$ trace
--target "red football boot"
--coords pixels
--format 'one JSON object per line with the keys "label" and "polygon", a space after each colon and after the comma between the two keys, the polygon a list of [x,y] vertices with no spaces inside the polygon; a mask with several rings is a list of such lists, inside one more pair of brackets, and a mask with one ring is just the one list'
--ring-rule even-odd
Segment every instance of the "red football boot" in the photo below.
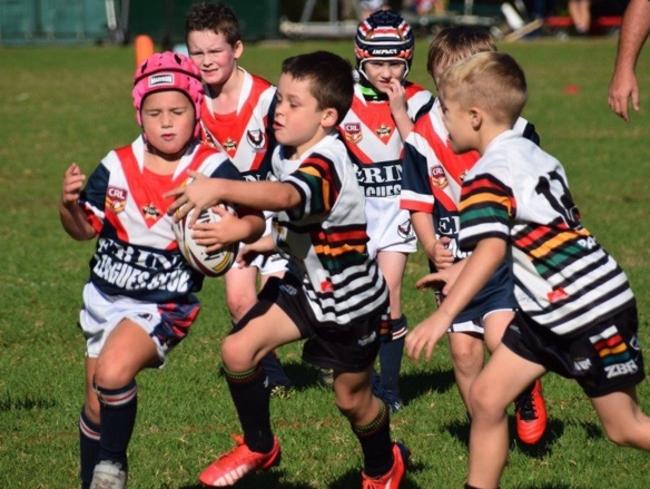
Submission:
{"label": "red football boot", "polygon": [[547,424],[547,415],[544,397],[543,396],[541,382],[538,378],[531,387],[521,394],[515,401],[515,411],[516,429],[518,437],[522,442],[529,445],[533,445],[539,442],[545,432]]}
{"label": "red football boot", "polygon": [[236,444],[234,448],[221,456],[202,471],[199,477],[199,481],[206,486],[215,487],[227,487],[233,485],[248,473],[259,469],[266,470],[280,463],[281,451],[278,439],[274,437],[273,447],[269,453],[263,453],[251,451],[245,443],[242,435],[234,435],[233,438]]}
{"label": "red football boot", "polygon": [[399,489],[400,484],[405,473],[408,464],[409,452],[405,446],[398,443],[393,443],[393,451],[394,461],[390,470],[385,474],[377,478],[371,478],[362,472],[362,485],[361,489]]}

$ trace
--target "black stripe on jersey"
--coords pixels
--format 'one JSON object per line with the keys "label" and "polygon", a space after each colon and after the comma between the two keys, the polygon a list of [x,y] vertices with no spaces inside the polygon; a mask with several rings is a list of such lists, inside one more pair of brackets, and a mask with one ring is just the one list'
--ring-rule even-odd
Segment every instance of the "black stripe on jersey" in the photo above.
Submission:
{"label": "black stripe on jersey", "polygon": [[[568,244],[572,244],[576,247],[580,246],[575,244],[578,239],[567,242],[567,246],[563,246],[552,251],[551,253],[553,256],[558,255],[565,257],[561,262],[554,266],[549,266],[546,258],[533,258],[533,262],[536,266],[537,271],[543,278],[547,279],[560,271],[570,266],[574,263],[582,259],[587,257],[594,252],[600,250],[600,246],[591,250],[587,253],[580,252],[576,253],[571,253],[563,251],[568,248]],[[542,273],[539,271],[538,264],[543,268],[549,270]],[[588,268],[593,269],[590,265]]]}
{"label": "black stripe on jersey", "polygon": [[[591,302],[583,306],[579,309],[574,310],[564,315],[558,320],[548,323],[540,323],[545,327],[551,329],[561,325],[583,315],[600,304],[605,302],[623,293],[630,288],[627,280],[615,288],[607,291],[607,293],[596,298]],[[549,314],[548,310],[541,313],[533,311],[525,311],[530,316],[537,322],[540,322],[536,318]],[[559,301],[550,305],[555,309],[558,308],[557,304],[564,303],[566,301]],[[615,311],[608,311],[607,315],[613,314]],[[515,283],[519,286],[520,284],[516,279]],[[576,294],[569,297],[575,298]],[[626,303],[620,307],[623,307],[628,304]]]}
{"label": "black stripe on jersey", "polygon": [[292,185],[298,192],[300,196],[300,202],[295,206],[291,209],[286,209],[287,214],[291,220],[298,220],[302,218],[305,214],[305,208],[307,200],[307,197],[303,190],[297,183],[291,181],[287,181],[283,182]]}
{"label": "black stripe on jersey", "polygon": [[402,189],[409,190],[419,194],[430,195],[431,191],[429,184],[429,180],[427,162],[427,158],[422,154],[412,145],[407,142],[404,145],[404,155],[402,167],[403,168],[402,177]]}
{"label": "black stripe on jersey", "polygon": [[430,97],[429,101],[421,107],[415,115],[415,116],[412,121],[415,122],[421,117],[429,113],[431,110],[433,106],[435,98],[431,97]]}
{"label": "black stripe on jersey", "polygon": [[[304,160],[301,166],[308,166],[316,169],[324,180],[328,180],[333,185],[336,195],[340,192],[342,185],[335,165],[332,160],[319,153],[312,153]],[[329,172],[331,178],[327,178]]]}
{"label": "black stripe on jersey", "polygon": [[[606,265],[610,258],[610,256],[605,253],[600,259],[595,262],[590,262],[585,265],[582,269],[577,271],[554,286],[556,288],[564,288],[570,285],[571,283],[576,281],[592,272],[594,270]],[[544,274],[544,278],[554,275],[553,273]],[[563,270],[567,270],[563,263]]]}
{"label": "black stripe on jersey", "polygon": [[531,122],[527,122],[522,135],[525,138],[529,140],[538,146],[541,146],[541,139],[539,135],[536,131],[535,127]]}
{"label": "black stripe on jersey", "polygon": [[[321,305],[323,300],[330,299],[334,301],[334,306],[321,307],[323,314],[333,313],[338,314],[345,314],[363,309],[364,307],[377,301],[381,296],[385,294],[385,284],[374,291],[376,292],[360,301],[355,302],[350,307],[345,309],[337,308],[342,303],[354,296],[359,297],[369,290],[368,283],[373,284],[382,279],[377,276],[379,267],[375,267],[376,271],[374,276],[370,278],[369,282],[362,284],[359,288],[349,290],[343,297],[338,296],[335,300],[333,293],[321,293],[312,289],[308,290],[308,294]],[[366,271],[359,276],[366,276]],[[341,287],[337,284],[337,288]],[[345,281],[349,282],[350,280]]]}
{"label": "black stripe on jersey", "polygon": [[107,167],[103,164],[99,164],[88,178],[85,188],[81,191],[79,200],[83,202],[87,202],[92,206],[103,211],[105,210],[105,204],[110,173]]}
{"label": "black stripe on jersey", "polygon": [[295,233],[304,234],[322,231],[322,223],[321,221],[310,223],[302,224],[304,223],[297,223],[293,221],[288,221],[278,220],[278,222],[281,226],[285,227]]}
{"label": "black stripe on jersey", "polygon": [[[463,184],[462,196],[462,200],[467,199],[476,194],[486,193],[495,195],[508,197],[510,199],[514,198],[513,191],[500,180],[491,174],[485,173],[477,175],[469,181]],[[493,185],[485,186],[478,183],[482,181],[488,181]],[[471,208],[475,207],[473,204]]]}

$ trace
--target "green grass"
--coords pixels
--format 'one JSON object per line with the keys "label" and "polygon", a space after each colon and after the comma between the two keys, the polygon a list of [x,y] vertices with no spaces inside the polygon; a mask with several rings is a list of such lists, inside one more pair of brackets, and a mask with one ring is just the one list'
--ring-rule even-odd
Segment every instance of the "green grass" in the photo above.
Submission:
{"label": "green grass", "polygon": [[[131,49],[110,47],[0,48],[0,237],[0,488],[77,488],[77,420],[83,397],[83,340],[75,324],[93,243],[75,243],[60,229],[56,208],[63,171],[74,160],[88,173],[109,149],[130,142],[137,133],[130,97],[133,56]],[[642,342],[650,341],[650,252],[648,247],[650,198],[647,187],[650,182],[649,135],[650,51],[647,47],[638,68],[642,90],[642,110],[627,126],[608,111],[606,94],[615,48],[614,40],[560,43],[539,41],[501,47],[519,58],[529,78],[530,100],[525,116],[536,124],[544,147],[563,161],[586,224],[625,267],[639,300]],[[144,372],[140,377],[139,417],[130,450],[132,489],[196,489],[196,475],[203,466],[230,445],[229,434],[239,429],[224,380],[217,375],[218,344],[228,328],[221,280],[208,280],[201,296],[205,307],[189,338],[173,354],[164,370]],[[605,439],[589,403],[575,384],[550,374],[544,381],[550,416],[549,436],[539,448],[523,448],[514,442],[502,487],[524,489],[650,488],[650,455],[616,447]],[[284,458],[281,468],[242,482],[240,488],[343,489],[358,487],[359,450],[345,420],[337,412],[330,393],[316,386],[314,372],[301,364],[298,345],[280,351],[289,373],[299,384],[292,398],[272,401],[274,425],[283,442]],[[465,479],[468,423],[454,384],[446,346],[441,346],[430,364],[404,362],[403,393],[408,406],[393,419],[394,435],[411,446],[416,461],[405,488],[459,488]],[[247,46],[242,65],[275,81],[282,58],[291,54],[325,48],[350,57],[351,43],[298,43],[283,45]],[[430,311],[430,298],[415,291],[413,283],[426,269],[422,255],[416,255],[408,264],[403,306],[413,325]],[[421,39],[411,79],[430,86],[424,67],[425,41]],[[638,388],[642,406],[650,413],[650,385],[647,381]],[[567,83],[580,86],[580,94],[569,96],[563,92]]]}

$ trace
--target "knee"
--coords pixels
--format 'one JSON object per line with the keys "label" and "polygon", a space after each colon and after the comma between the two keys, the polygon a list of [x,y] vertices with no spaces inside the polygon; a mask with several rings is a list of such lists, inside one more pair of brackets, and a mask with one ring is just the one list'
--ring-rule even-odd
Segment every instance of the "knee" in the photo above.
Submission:
{"label": "knee", "polygon": [[347,391],[337,390],[339,391],[335,391],[335,403],[340,412],[349,419],[354,420],[360,412],[364,412],[366,404],[370,401],[371,397],[370,391],[366,392],[358,392],[354,393]]}
{"label": "knee", "polygon": [[470,410],[474,419],[479,418],[490,420],[498,420],[506,415],[506,407],[500,399],[491,394],[492,390],[487,382],[482,382],[480,378],[471,385],[469,397]]}
{"label": "knee", "polygon": [[241,319],[255,303],[256,297],[245,293],[235,293],[231,294],[229,292],[226,297],[227,306],[233,321],[237,321]]}
{"label": "knee", "polygon": [[101,386],[108,389],[115,389],[120,388],[130,383],[133,379],[133,375],[129,368],[121,361],[113,355],[106,356],[100,356],[97,365],[94,378],[94,382],[96,386]]}
{"label": "knee", "polygon": [[457,371],[464,375],[478,374],[483,364],[483,350],[481,342],[475,342],[467,344],[455,344],[451,349],[452,359],[454,367]]}
{"label": "knee", "polygon": [[233,334],[226,337],[223,341],[221,347],[221,354],[223,365],[229,370],[236,372],[246,371],[254,366],[252,356],[249,351],[246,341],[242,341],[240,335],[236,334]]}

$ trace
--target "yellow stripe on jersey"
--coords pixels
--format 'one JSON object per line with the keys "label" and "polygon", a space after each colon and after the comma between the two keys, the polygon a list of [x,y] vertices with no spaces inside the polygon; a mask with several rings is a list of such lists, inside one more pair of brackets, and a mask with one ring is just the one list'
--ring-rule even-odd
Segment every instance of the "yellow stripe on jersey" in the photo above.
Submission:
{"label": "yellow stripe on jersey", "polygon": [[321,195],[324,209],[325,213],[329,211],[331,207],[330,198],[330,184],[328,180],[323,177],[322,173],[318,171],[318,169],[312,166],[301,166],[300,171],[316,178],[321,182]]}
{"label": "yellow stripe on jersey", "polygon": [[578,235],[587,237],[591,235],[587,229],[584,228],[580,230],[574,230],[571,232],[563,232],[548,240],[538,247],[529,251],[530,255],[536,258],[540,259],[559,248],[568,241],[575,239],[577,234]]}
{"label": "yellow stripe on jersey", "polygon": [[338,247],[332,247],[328,245],[315,245],[314,250],[318,255],[339,256],[345,253],[353,251],[359,253],[366,253],[366,248],[364,244],[358,245],[353,245],[345,244]]}
{"label": "yellow stripe on jersey", "polygon": [[460,211],[462,211],[473,205],[480,204],[484,204],[490,202],[495,203],[507,208],[508,215],[512,215],[512,208],[510,199],[506,196],[498,195],[488,192],[476,193],[470,197],[462,199],[460,205]]}

